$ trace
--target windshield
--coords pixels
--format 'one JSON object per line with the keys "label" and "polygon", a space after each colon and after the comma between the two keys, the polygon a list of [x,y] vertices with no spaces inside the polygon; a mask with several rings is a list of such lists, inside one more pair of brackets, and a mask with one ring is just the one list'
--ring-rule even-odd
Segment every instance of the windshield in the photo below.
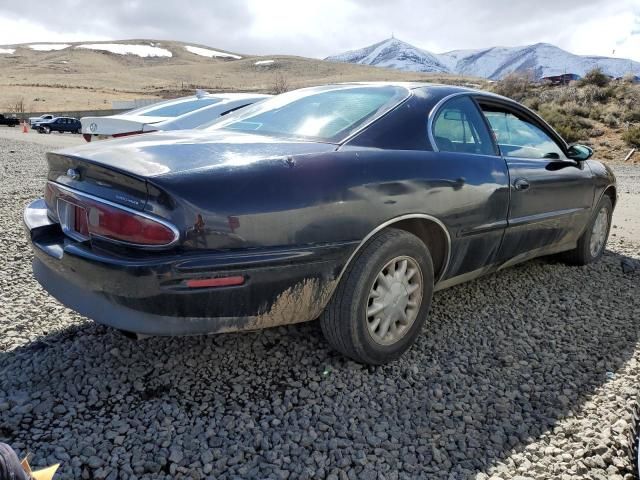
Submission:
{"label": "windshield", "polygon": [[156,106],[146,107],[134,110],[127,113],[129,115],[153,116],[164,117],[176,117],[213,104],[219,103],[222,99],[213,97],[214,98],[205,98],[195,99],[178,102],[163,103]]}
{"label": "windshield", "polygon": [[378,86],[340,86],[320,87],[298,90],[282,94],[238,111],[202,127],[208,129],[223,129],[263,135],[292,137],[334,143],[346,137],[368,121],[389,110],[409,95],[408,89],[401,87],[382,85]]}

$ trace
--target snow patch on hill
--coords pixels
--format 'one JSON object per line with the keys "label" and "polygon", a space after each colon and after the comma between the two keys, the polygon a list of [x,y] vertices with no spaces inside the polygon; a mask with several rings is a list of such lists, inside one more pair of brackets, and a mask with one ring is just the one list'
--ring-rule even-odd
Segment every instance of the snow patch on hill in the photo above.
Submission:
{"label": "snow patch on hill", "polygon": [[29,48],[35,51],[53,51],[62,50],[71,46],[70,44],[32,44],[28,46]]}
{"label": "snow patch on hill", "polygon": [[136,55],[140,57],[172,57],[172,52],[166,49],[160,48],[155,46],[134,44],[100,43],[95,44],[85,44],[79,45],[75,48],[92,50],[105,51],[116,54],[123,55]]}
{"label": "snow patch on hill", "polygon": [[13,54],[15,53],[15,49],[13,48],[0,48],[0,54]]}
{"label": "snow patch on hill", "polygon": [[217,50],[209,49],[187,45],[184,48],[191,53],[202,56],[210,58],[215,57],[230,58],[237,59],[241,59],[242,57],[237,55],[218,51]]}
{"label": "snow patch on hill", "polygon": [[254,64],[255,65],[259,66],[262,65],[266,65],[273,64],[275,61],[271,59],[267,60],[256,61]]}

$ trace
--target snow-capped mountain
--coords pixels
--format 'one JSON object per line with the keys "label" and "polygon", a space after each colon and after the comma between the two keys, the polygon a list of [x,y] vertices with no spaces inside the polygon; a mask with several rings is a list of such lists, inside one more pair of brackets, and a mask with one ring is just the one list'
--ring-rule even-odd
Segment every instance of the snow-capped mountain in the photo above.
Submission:
{"label": "snow-capped mountain", "polygon": [[328,57],[326,60],[348,63],[354,63],[398,69],[408,71],[431,72],[449,72],[449,68],[445,65],[433,54],[415,47],[405,42],[392,38],[359,50],[349,51],[339,55]]}
{"label": "snow-capped mountain", "polygon": [[640,75],[640,63],[625,59],[591,56],[574,55],[551,44],[543,43],[520,47],[498,47],[474,50],[456,50],[440,54],[435,54],[394,38],[360,49],[329,57],[325,60],[394,68],[400,70],[457,74],[495,79],[499,79],[511,72],[531,72],[536,78],[540,78],[564,74],[576,74],[581,76],[595,67],[600,67],[605,73],[614,77],[619,77],[631,72]]}

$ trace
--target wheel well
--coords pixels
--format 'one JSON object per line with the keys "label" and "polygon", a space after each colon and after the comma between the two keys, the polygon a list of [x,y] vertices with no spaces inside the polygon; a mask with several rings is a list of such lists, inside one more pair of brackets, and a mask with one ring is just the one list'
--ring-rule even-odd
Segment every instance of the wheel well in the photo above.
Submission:
{"label": "wheel well", "polygon": [[436,281],[441,278],[448,259],[450,245],[449,244],[448,236],[443,227],[434,221],[423,218],[409,218],[393,223],[389,227],[403,230],[413,234],[422,240],[428,248],[432,258],[434,270],[434,274]]}
{"label": "wheel well", "polygon": [[605,195],[609,196],[611,200],[612,206],[615,207],[617,197],[616,192],[616,187],[614,186],[610,186],[605,190],[604,195]]}

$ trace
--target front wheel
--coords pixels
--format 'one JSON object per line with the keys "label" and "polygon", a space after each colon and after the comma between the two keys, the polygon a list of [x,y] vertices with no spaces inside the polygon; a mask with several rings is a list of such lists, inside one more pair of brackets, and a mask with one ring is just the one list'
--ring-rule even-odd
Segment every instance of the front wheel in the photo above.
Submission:
{"label": "front wheel", "polygon": [[43,133],[48,134],[52,133],[51,132],[51,128],[47,126],[46,126],[42,128]]}
{"label": "front wheel", "polygon": [[576,265],[585,265],[593,262],[599,259],[604,252],[610,230],[613,207],[610,197],[604,195],[595,209],[595,213],[585,231],[578,241],[577,247],[573,250],[565,253],[565,260],[569,263]]}
{"label": "front wheel", "polygon": [[389,229],[380,233],[370,240],[356,256],[346,271],[320,320],[324,336],[335,349],[358,362],[377,365],[389,362],[401,356],[414,342],[426,320],[432,299],[434,279],[432,260],[428,249],[419,238],[403,230]]}

